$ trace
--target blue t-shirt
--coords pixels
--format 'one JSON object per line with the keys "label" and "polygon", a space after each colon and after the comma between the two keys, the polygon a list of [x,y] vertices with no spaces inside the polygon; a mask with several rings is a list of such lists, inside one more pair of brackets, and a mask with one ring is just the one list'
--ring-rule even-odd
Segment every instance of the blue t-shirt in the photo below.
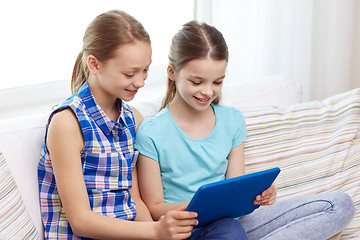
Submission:
{"label": "blue t-shirt", "polygon": [[227,158],[231,149],[241,144],[246,139],[246,131],[245,120],[241,112],[232,107],[216,105],[212,104],[216,119],[215,127],[210,135],[202,139],[193,139],[186,135],[177,125],[166,107],[153,118],[145,120],[139,127],[136,135],[135,148],[142,154],[159,162],[160,166],[165,202],[181,202],[190,200],[198,188],[205,184],[217,181],[224,180],[228,164]]}

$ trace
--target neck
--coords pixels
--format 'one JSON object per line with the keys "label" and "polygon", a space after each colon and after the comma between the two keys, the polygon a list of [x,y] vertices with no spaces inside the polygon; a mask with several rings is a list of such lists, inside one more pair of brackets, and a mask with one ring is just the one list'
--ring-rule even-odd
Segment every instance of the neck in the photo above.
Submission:
{"label": "neck", "polygon": [[186,103],[181,104],[176,102],[177,101],[173,101],[168,105],[169,112],[174,120],[178,126],[185,134],[191,138],[196,139],[201,139],[206,137],[210,135],[214,128],[216,123],[216,117],[212,105],[202,111],[197,111],[199,110],[194,109]]}
{"label": "neck", "polygon": [[194,122],[196,119],[196,122],[204,118],[208,118],[210,116],[208,115],[213,115],[213,110],[211,105],[207,108],[202,111],[197,110],[192,107],[180,97],[175,96],[175,97],[170,103],[168,107],[170,113],[174,118],[178,119],[182,119],[189,122]]}
{"label": "neck", "polygon": [[103,89],[98,83],[94,77],[89,77],[88,82],[89,87],[93,95],[96,102],[111,120],[117,121],[119,114],[119,112],[116,105],[116,99],[114,96],[110,95],[105,91]]}

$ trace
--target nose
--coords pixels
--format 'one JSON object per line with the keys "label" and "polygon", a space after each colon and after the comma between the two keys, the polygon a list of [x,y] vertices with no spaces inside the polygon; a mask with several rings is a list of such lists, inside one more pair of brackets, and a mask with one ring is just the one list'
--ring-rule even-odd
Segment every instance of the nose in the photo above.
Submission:
{"label": "nose", "polygon": [[145,83],[145,78],[146,80],[147,76],[143,77],[145,76],[141,75],[135,79],[133,84],[134,84],[135,87],[139,88],[144,87]]}
{"label": "nose", "polygon": [[201,91],[202,94],[206,96],[212,96],[214,91],[213,92],[212,86],[211,84],[208,84],[204,85]]}

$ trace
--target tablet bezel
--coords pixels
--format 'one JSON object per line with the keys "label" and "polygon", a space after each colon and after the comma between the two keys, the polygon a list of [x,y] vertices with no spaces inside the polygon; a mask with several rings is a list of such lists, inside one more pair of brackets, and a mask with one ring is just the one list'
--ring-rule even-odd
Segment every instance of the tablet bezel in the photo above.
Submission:
{"label": "tablet bezel", "polygon": [[197,190],[187,207],[185,211],[193,211],[198,213],[198,218],[199,224],[195,227],[200,227],[208,224],[218,219],[225,218],[236,218],[251,213],[260,206],[258,205],[254,205],[253,202],[257,196],[270,187],[280,172],[280,168],[278,167],[247,174],[237,177],[203,185]]}

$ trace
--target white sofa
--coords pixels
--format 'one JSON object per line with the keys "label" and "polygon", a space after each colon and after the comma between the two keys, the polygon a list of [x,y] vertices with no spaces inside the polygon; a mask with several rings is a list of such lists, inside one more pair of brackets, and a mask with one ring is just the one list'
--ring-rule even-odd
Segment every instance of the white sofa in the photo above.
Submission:
{"label": "white sofa", "polygon": [[[326,191],[342,191],[348,193],[354,201],[356,206],[356,217],[343,232],[342,239],[360,239],[360,104],[360,89],[355,89],[351,91],[337,95],[321,101],[301,102],[302,91],[300,85],[279,75],[254,82],[235,84],[224,86],[221,104],[234,106],[242,110],[246,118],[248,133],[248,137],[245,144],[245,156],[247,172],[251,172],[277,166],[282,170],[276,182],[278,189],[278,199],[282,199],[302,195]],[[37,179],[37,164],[43,141],[46,122],[51,109],[42,113],[4,120],[0,120],[0,177],[0,239],[43,239],[43,231],[40,214]],[[154,96],[147,99],[135,100],[129,103],[138,108],[146,118],[153,116],[159,108],[161,96]]]}

